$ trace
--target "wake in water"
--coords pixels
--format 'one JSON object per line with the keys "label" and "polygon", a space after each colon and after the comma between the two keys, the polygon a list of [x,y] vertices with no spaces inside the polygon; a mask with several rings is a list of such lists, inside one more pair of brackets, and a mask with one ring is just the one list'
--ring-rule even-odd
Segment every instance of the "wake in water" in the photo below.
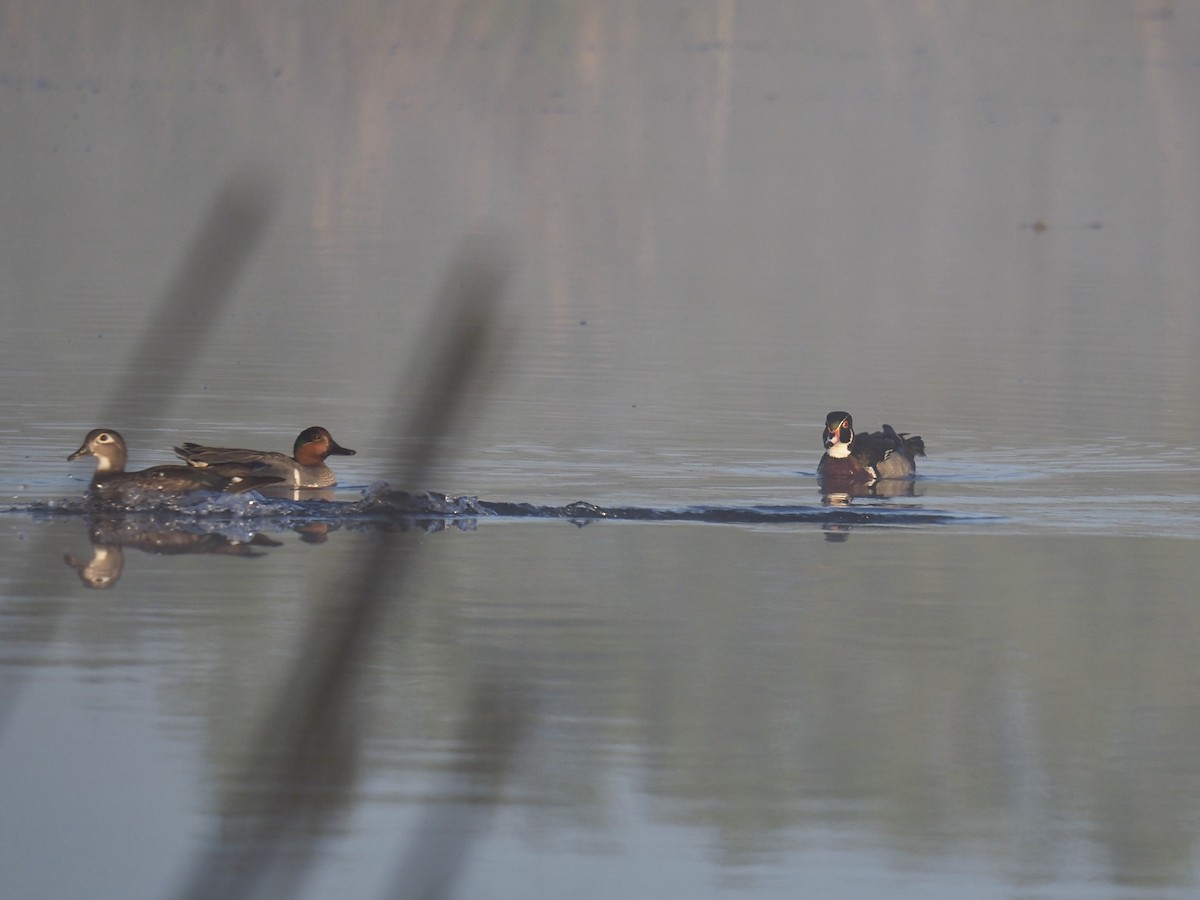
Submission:
{"label": "wake in water", "polygon": [[437,520],[450,527],[484,518],[531,519],[565,519],[581,523],[597,520],[685,522],[732,524],[840,523],[866,525],[932,525],[979,520],[975,517],[950,512],[884,504],[860,506],[840,505],[720,506],[700,505],[672,508],[636,507],[606,507],[582,500],[560,506],[481,500],[475,496],[452,497],[434,492],[412,493],[394,490],[384,481],[367,488],[360,500],[340,501],[329,499],[298,500],[266,498],[254,493],[236,494],[200,492],[147,504],[99,504],[87,498],[50,501],[7,510],[45,516],[121,517],[136,516],[157,523],[189,526],[203,533],[219,532],[226,526],[235,532],[293,529],[298,525],[318,522],[345,527],[372,527]]}
{"label": "wake in water", "polygon": [[336,530],[418,531],[475,530],[480,519],[564,519],[582,527],[599,520],[754,525],[812,523],[821,526],[828,540],[843,541],[853,526],[926,526],[980,521],[978,517],[883,503],[852,507],[847,499],[828,498],[824,505],[722,507],[703,504],[678,508],[604,507],[581,500],[562,506],[483,501],[474,496],[452,497],[434,492],[412,493],[394,490],[382,481],[370,487],[358,501],[340,501],[324,498],[303,500],[268,498],[255,493],[194,492],[180,497],[150,496],[120,503],[87,497],[9,507],[8,512],[32,514],[36,520],[63,517],[80,518],[87,527],[92,553],[90,559],[67,554],[64,558],[86,586],[96,589],[112,588],[121,579],[127,548],[158,555],[206,554],[255,558],[282,544],[264,533],[296,532],[306,543],[322,543]]}

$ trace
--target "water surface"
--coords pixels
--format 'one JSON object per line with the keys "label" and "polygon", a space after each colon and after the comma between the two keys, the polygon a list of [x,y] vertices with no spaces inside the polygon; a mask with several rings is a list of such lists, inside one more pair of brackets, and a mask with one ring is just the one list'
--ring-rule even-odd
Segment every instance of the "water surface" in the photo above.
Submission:
{"label": "water surface", "polygon": [[[346,4],[287,17],[203,3],[154,18],[94,15],[63,0],[11,6],[0,70],[0,129],[8,136],[0,236],[5,464],[0,521],[1,872],[14,897],[169,896],[239,789],[244,758],[310,622],[323,622],[378,541],[391,540],[417,564],[368,652],[349,739],[339,747],[306,896],[373,896],[430,874],[398,861],[433,846],[464,849],[450,896],[707,896],[1184,897],[1196,892],[1196,539],[1200,537],[1197,207],[1199,16],[1190,4],[700,4],[682,10],[504,4]],[[138,467],[167,461],[180,440],[286,450],[302,427],[321,423],[359,455],[337,461],[339,502],[354,503],[376,482],[500,503],[717,510],[823,506],[814,475],[827,410],[921,434],[930,450],[912,495],[856,498],[850,508],[943,516],[831,528],[831,522],[594,522],[500,517],[390,531],[338,521],[303,533],[271,515],[228,524],[228,537],[266,536],[243,554],[164,554],[128,547],[114,587],[89,591],[62,558],[93,553],[85,519],[30,508],[83,493],[88,466],[64,461],[92,426],[119,428]],[[406,365],[426,350],[434,302],[453,262],[480,232],[500,236],[511,260],[500,352],[468,387],[463,424],[424,485],[403,485],[395,430],[424,384]],[[232,182],[256,212],[220,310],[177,320],[160,345],[142,343],[162,303],[212,273],[179,280],[213,205]],[[481,695],[518,712],[514,743],[504,758],[472,727]]]}

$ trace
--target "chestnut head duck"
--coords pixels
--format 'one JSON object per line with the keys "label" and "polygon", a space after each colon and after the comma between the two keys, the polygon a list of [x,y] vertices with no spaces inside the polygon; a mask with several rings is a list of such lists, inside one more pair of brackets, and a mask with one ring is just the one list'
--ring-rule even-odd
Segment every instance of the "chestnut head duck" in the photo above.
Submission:
{"label": "chestnut head duck", "polygon": [[356,455],[356,451],[339,446],[324,427],[313,426],[300,433],[294,444],[292,457],[280,452],[229,448],[219,448],[187,443],[174,448],[176,454],[191,466],[201,468],[233,462],[260,464],[263,474],[277,475],[285,486],[300,489],[330,487],[336,485],[336,476],[324,462],[329,455]]}
{"label": "chestnut head duck", "polygon": [[873,482],[879,479],[900,479],[911,478],[916,474],[915,456],[926,456],[922,437],[896,432],[889,424],[884,424],[879,432],[855,433],[850,413],[841,410],[828,413],[823,434],[825,452],[818,465],[818,476],[823,480]]}
{"label": "chestnut head duck", "polygon": [[259,472],[259,466],[237,464],[200,470],[178,465],[161,465],[134,472],[125,472],[127,445],[119,433],[112,429],[98,428],[89,432],[81,446],[67,458],[69,462],[88,455],[96,458],[96,467],[90,483],[89,495],[105,501],[118,502],[182,496],[195,491],[239,493],[274,484],[282,480],[277,476]]}

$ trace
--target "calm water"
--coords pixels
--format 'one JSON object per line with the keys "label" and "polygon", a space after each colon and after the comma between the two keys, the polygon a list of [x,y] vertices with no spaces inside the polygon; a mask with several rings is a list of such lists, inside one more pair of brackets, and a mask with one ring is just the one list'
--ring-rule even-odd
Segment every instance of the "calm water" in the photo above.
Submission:
{"label": "calm water", "polygon": [[[303,426],[320,423],[359,455],[337,461],[339,500],[354,501],[375,481],[512,503],[735,508],[821,505],[814,474],[827,410],[923,434],[929,451],[913,496],[854,499],[852,507],[944,513],[940,524],[833,527],[801,523],[737,525],[496,519],[390,535],[415,572],[385,589],[398,609],[374,631],[323,802],[322,843],[300,896],[385,896],[397,882],[411,890],[448,846],[462,853],[449,896],[1187,897],[1200,884],[1200,675],[1198,669],[1200,295],[1200,8],[1186,4],[700,4],[661,12],[596,4],[350,4],[278,18],[201,3],[151,22],[64,3],[11,3],[0,23],[0,133],[5,134],[0,230],[5,466],[0,488],[0,870],[7,897],[170,897],[240,791],[244,758],[312,623],[334,623],[337,598],[384,536],[354,523],[302,536],[273,518],[229,521],[227,536],[265,535],[251,556],[148,553],[130,546],[111,590],[89,591],[62,558],[93,553],[82,517],[33,513],[31,504],[82,494],[89,467],[64,459],[96,424],[121,429],[138,467],[166,461],[180,439],[286,449]],[[499,352],[469,386],[463,424],[425,485],[402,485],[393,433],[423,386],[409,366],[428,346],[432,303],[469,235],[498,235],[510,258]],[[211,265],[188,268],[215,200],[233,179],[256,226],[218,228],[230,241]],[[223,307],[156,327],[161,302],[210,281],[233,286]],[[513,742],[498,757],[479,698],[509,711]]]}

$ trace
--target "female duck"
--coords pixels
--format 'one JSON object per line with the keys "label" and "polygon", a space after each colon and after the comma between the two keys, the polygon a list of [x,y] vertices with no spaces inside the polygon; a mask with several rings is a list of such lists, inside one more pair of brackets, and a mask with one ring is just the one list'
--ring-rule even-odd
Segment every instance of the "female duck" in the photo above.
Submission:
{"label": "female duck", "polygon": [[93,456],[98,461],[88,491],[93,497],[110,502],[132,502],[181,496],[199,490],[233,493],[239,493],[277,483],[283,479],[268,473],[259,474],[256,466],[243,464],[213,467],[202,470],[176,465],[157,466],[134,472],[125,472],[127,446],[121,435],[113,429],[98,428],[89,432],[81,446],[67,458],[70,462],[85,456]]}
{"label": "female duck", "polygon": [[896,432],[890,425],[884,424],[881,432],[855,433],[851,415],[843,411],[835,411],[828,414],[823,434],[825,452],[818,465],[818,476],[823,480],[870,482],[880,479],[900,479],[914,477],[916,472],[915,456],[925,456],[925,447],[921,437]]}
{"label": "female duck", "polygon": [[191,466],[201,468],[232,462],[260,464],[262,473],[279,476],[282,483],[296,489],[322,488],[336,485],[336,476],[324,462],[329,455],[356,455],[356,451],[339,446],[324,427],[315,426],[306,429],[296,438],[292,457],[280,452],[208,447],[188,442],[174,448],[176,454]]}

